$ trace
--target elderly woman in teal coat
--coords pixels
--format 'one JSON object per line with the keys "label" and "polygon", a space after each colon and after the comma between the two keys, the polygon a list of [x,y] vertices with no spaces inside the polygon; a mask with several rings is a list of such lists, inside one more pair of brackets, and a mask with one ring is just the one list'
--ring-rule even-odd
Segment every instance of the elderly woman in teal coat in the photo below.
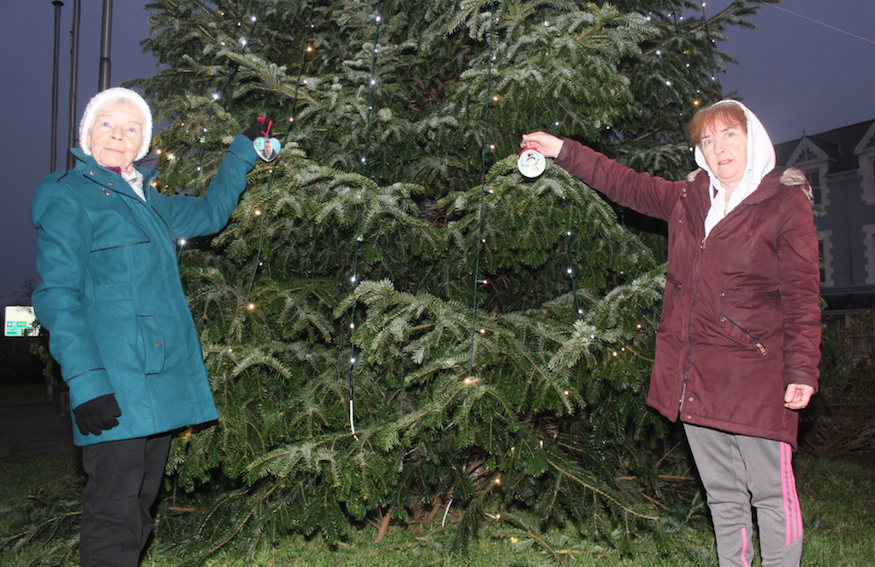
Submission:
{"label": "elderly woman in teal coat", "polygon": [[234,139],[204,198],[162,195],[151,184],[158,172],[133,165],[148,153],[152,127],[151,110],[135,91],[115,87],[99,93],[88,103],[80,125],[80,149],[70,149],[77,161],[73,169],[46,176],[34,194],[31,216],[38,233],[37,269],[42,280],[32,299],[40,323],[50,332],[50,349],[69,388],[76,445],[83,446],[82,461],[89,480],[83,494],[80,552],[82,566],[136,566],[153,526],[150,510],[160,488],[172,432],[184,427],[216,421],[217,414],[204,366],[198,335],[180,282],[175,245],[178,239],[214,234],[225,227],[257,158],[253,142],[259,135],[259,123]]}

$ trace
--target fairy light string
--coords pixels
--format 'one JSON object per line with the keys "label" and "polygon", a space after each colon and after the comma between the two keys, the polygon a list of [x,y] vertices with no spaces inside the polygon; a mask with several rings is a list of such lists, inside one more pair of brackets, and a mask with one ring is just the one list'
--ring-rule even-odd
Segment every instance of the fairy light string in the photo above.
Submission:
{"label": "fairy light string", "polygon": [[[684,113],[683,97],[675,88],[667,65],[665,61],[662,48],[656,48],[654,52],[660,64],[665,83],[675,102],[675,113],[677,117],[679,131],[684,138],[687,136]],[[716,77],[716,55],[714,49],[714,41],[711,35],[706,14],[704,10],[706,3],[702,2],[698,7],[702,14],[702,27],[705,33],[711,60],[711,71],[710,80],[713,87],[717,89],[718,97],[722,96],[722,88]],[[686,54],[682,52],[680,56],[687,71],[691,84],[695,85],[696,96],[692,102],[693,106],[698,107],[703,103],[701,95],[700,82],[696,79],[690,64],[687,60]],[[676,11],[668,14],[669,21],[674,23],[675,32],[680,39],[682,32],[680,22],[684,17]],[[652,20],[649,15],[646,20]]]}
{"label": "fairy light string", "polygon": [[[697,98],[693,101],[694,106],[699,106],[701,91],[699,87],[699,82],[694,75],[685,51],[682,51],[681,55],[684,61],[684,65],[689,76],[690,84],[695,85],[696,95]],[[680,16],[676,10],[672,15],[674,20],[676,35],[680,38],[682,34],[680,23],[684,18],[681,14]]]}
{"label": "fairy light string", "polygon": [[684,133],[684,125],[682,113],[682,102],[671,81],[667,67],[663,58],[662,49],[656,49],[656,55],[662,69],[665,82],[675,101],[675,112],[678,122],[679,132]]}
{"label": "fairy light string", "polygon": [[[571,285],[575,309],[578,321],[582,320],[583,315],[583,311],[580,306],[579,298],[577,289],[574,269],[575,263],[575,258],[572,240],[572,221],[569,217],[569,226],[566,231],[566,238],[568,257],[568,264],[567,273],[569,277]],[[557,116],[555,100],[552,96],[550,100],[553,128],[553,135],[558,137],[559,122]]]}
{"label": "fairy light string", "polygon": [[[375,7],[374,23],[374,37],[372,49],[372,57],[368,87],[368,104],[366,112],[366,129],[363,150],[361,159],[362,175],[366,176],[368,172],[368,154],[370,137],[374,90],[376,85],[376,67],[379,50],[378,46],[380,29],[382,18],[380,14],[381,0],[377,0]],[[358,440],[355,426],[354,413],[354,394],[355,390],[354,373],[357,356],[355,341],[356,302],[353,302],[350,309],[350,351],[349,362],[347,366],[348,385],[349,422],[351,432],[354,438]],[[362,214],[361,193],[357,197],[359,201],[356,206],[355,238],[353,248],[352,274],[350,278],[350,284],[351,292],[355,290],[358,280],[358,263],[360,247],[363,238],[360,233]]]}
{"label": "fairy light string", "polygon": [[[207,123],[212,119],[215,104],[224,94],[224,92],[231,80],[236,73],[239,67],[239,63],[234,63],[229,70],[220,88],[212,94],[210,104],[207,115]],[[194,179],[194,185],[193,192],[196,193],[198,186],[204,158],[206,147],[208,128],[204,127],[202,130],[202,135],[200,139],[201,144],[198,153],[198,159]],[[245,54],[247,45],[254,35],[258,20],[263,7],[267,0],[262,0],[254,14],[249,18],[251,22],[246,38],[240,38],[241,48],[241,55]],[[177,258],[179,258],[185,243],[185,239],[180,239],[177,243]],[[238,28],[242,26],[242,21],[237,21]]]}
{"label": "fairy light string", "polygon": [[700,5],[700,9],[702,13],[704,29],[705,31],[712,60],[712,73],[711,78],[712,82],[717,83],[716,58],[714,43],[714,40],[711,36],[708,24],[708,19],[705,12],[706,3],[702,2]]}
{"label": "fairy light string", "polygon": [[496,20],[495,11],[495,0],[490,3],[490,23],[489,46],[487,61],[487,77],[486,96],[484,116],[484,128],[481,167],[481,184],[476,259],[474,278],[471,343],[469,366],[469,379],[473,372],[476,348],[476,338],[478,333],[484,333],[485,329],[478,329],[478,296],[479,286],[488,282],[480,279],[480,269],[483,240],[483,223],[486,195],[492,192],[486,186],[488,140],[489,132],[489,102],[492,98],[491,93],[493,50],[493,44]]}
{"label": "fairy light string", "polygon": [[[311,0],[304,36],[301,61],[299,67],[294,93],[288,116],[288,127],[282,140],[281,147],[285,147],[294,125],[297,101],[307,55],[311,50],[309,43],[309,33],[313,27],[312,18],[314,10],[315,0]],[[248,306],[253,305],[250,300],[255,280],[261,265],[261,256],[263,252],[263,246],[265,227],[265,214],[260,214],[259,238],[255,262],[247,291],[246,302]],[[276,167],[272,166],[269,171],[266,194],[270,194],[275,173]],[[279,164],[281,156],[277,156],[277,164]]]}
{"label": "fairy light string", "polygon": [[[212,118],[216,102],[223,96],[227,87],[239,68],[239,63],[234,63],[229,70],[224,81],[220,87],[212,96],[212,100],[208,110],[207,121]],[[254,15],[250,16],[251,23],[246,37],[240,39],[241,47],[241,55],[245,54],[248,43],[250,42],[254,35],[262,8],[267,0],[262,0],[257,9]],[[201,140],[195,179],[195,191],[197,190],[200,174],[202,170],[202,165],[206,147],[207,135],[208,130],[205,126]],[[242,26],[242,22],[238,22],[238,27]]]}

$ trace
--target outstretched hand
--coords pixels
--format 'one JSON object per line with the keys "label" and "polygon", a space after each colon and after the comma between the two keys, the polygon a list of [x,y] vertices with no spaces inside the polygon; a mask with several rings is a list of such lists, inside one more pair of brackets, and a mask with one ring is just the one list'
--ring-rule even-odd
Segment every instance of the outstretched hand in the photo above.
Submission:
{"label": "outstretched hand", "polygon": [[520,147],[525,148],[534,148],[546,157],[553,158],[558,156],[564,144],[564,140],[543,132],[535,132],[528,134],[523,134]]}

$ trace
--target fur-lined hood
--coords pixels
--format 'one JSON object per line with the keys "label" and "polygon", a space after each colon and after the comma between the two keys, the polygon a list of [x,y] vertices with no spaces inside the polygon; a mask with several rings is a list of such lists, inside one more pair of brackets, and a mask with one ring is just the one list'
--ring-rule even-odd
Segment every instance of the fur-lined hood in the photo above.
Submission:
{"label": "fur-lined hood", "polygon": [[[799,187],[813,204],[814,199],[812,188],[805,173],[801,169],[791,167],[784,170],[780,179],[780,183],[789,187]],[[691,184],[698,174],[704,170],[699,168],[687,174],[686,181]]]}

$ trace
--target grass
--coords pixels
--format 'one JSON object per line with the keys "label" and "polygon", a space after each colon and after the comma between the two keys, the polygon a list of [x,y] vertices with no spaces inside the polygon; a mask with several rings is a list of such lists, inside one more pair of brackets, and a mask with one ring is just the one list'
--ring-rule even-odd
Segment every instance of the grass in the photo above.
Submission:
{"label": "grass", "polygon": [[[521,536],[499,521],[484,526],[480,540],[474,543],[465,555],[455,555],[450,552],[455,531],[437,525],[419,531],[393,526],[381,542],[375,542],[376,526],[361,530],[341,546],[329,546],[319,538],[305,538],[301,536],[267,537],[248,560],[238,551],[220,552],[206,561],[207,567],[371,567],[449,566],[484,567],[534,567],[565,564],[580,567],[717,567],[710,529],[685,526],[671,535],[676,552],[669,556],[657,554],[644,535],[634,550],[623,553],[561,533],[539,534],[540,542],[534,538]],[[872,564],[875,557],[875,471],[852,463],[806,457],[797,459],[796,472],[806,527],[803,565],[823,567],[859,567]],[[83,479],[73,460],[0,465],[0,541],[20,528],[36,505],[69,506],[71,511],[78,510],[78,501],[65,502],[49,495],[58,493],[75,494]],[[173,542],[157,539],[141,567],[176,567],[181,559],[172,552]],[[24,567],[38,561],[43,549],[30,549],[20,552],[0,552],[0,567]],[[70,560],[59,565],[75,565],[75,551]],[[61,547],[75,541],[62,539]]]}
{"label": "grass", "polygon": [[[391,525],[384,539],[376,543],[377,526],[367,526],[339,547],[326,544],[320,537],[287,536],[266,534],[261,544],[246,559],[241,551],[221,551],[204,562],[207,567],[373,567],[450,566],[479,567],[535,567],[565,564],[580,567],[717,567],[713,537],[700,501],[686,503],[690,520],[682,526],[666,524],[662,535],[670,539],[672,553],[657,553],[658,546],[651,531],[639,533],[633,549],[622,551],[576,537],[576,532],[525,535],[502,521],[488,522],[482,529],[480,539],[471,544],[466,555],[451,553],[455,529],[437,524],[417,529]],[[859,567],[875,564],[875,468],[872,459],[862,465],[846,461],[797,456],[794,464],[805,524],[805,541],[802,564],[808,567]],[[70,550],[65,562],[39,563],[49,549],[43,544],[25,546],[16,551],[0,550],[0,567],[22,567],[47,564],[62,566],[78,564],[76,550],[79,498],[84,479],[75,459],[19,463],[0,463],[0,544],[51,511],[55,516],[67,515],[64,523],[58,525],[53,551]],[[141,567],[178,567],[182,559],[173,553],[177,543],[164,534],[176,533],[176,523],[186,523],[185,512],[169,512],[170,497],[162,503],[158,518],[161,536],[153,543]],[[45,389],[40,383],[0,388],[0,399],[42,397]],[[696,493],[693,485],[685,492]]]}
{"label": "grass", "polygon": [[[33,462],[9,464],[0,462],[0,545],[7,538],[21,531],[23,525],[29,524],[33,510],[42,499],[58,493],[73,494],[71,487],[80,484],[82,478],[77,462],[70,459],[44,462]],[[28,565],[43,554],[41,549],[31,547],[19,553],[0,552],[0,567],[22,567]],[[72,510],[78,510],[80,506],[78,501],[71,501],[66,504]],[[63,507],[65,503],[61,500],[57,505]]]}
{"label": "grass", "polygon": [[826,567],[861,567],[875,564],[875,471],[854,464],[833,460],[819,459],[805,462],[797,473],[797,480],[806,528],[803,564]]}

